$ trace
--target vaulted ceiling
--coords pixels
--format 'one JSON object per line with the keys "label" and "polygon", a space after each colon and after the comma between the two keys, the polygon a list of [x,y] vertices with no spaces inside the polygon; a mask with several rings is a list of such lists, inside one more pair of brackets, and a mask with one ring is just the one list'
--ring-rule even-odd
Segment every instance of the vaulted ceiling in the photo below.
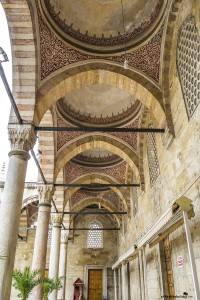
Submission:
{"label": "vaulted ceiling", "polygon": [[[61,83],[62,97],[57,97],[50,108],[53,119],[53,126],[69,128],[73,126],[95,128],[103,127],[108,128],[120,127],[131,128],[143,127],[149,117],[152,121],[152,114],[144,104],[148,97],[143,91],[139,92],[143,102],[132,92],[125,88],[126,82],[119,82],[118,87],[110,82],[104,82],[109,71],[117,74],[119,69],[124,76],[137,78],[146,90],[151,86],[160,93],[162,44],[166,9],[168,1],[156,0],[143,1],[119,0],[79,0],[75,1],[65,0],[37,0],[36,5],[38,28],[40,71],[41,88],[46,85],[49,91],[54,84]],[[78,149],[63,166],[64,182],[70,183],[79,181],[83,183],[101,180],[101,182],[130,183],[127,173],[131,166],[128,159],[124,159],[126,153],[134,153],[132,160],[137,170],[142,169],[141,137],[139,133],[119,132],[98,132],[98,137],[91,133],[71,131],[67,132],[58,132],[54,133],[55,149],[55,154],[58,158],[69,153],[73,147]],[[87,199],[101,199],[118,209],[124,200],[120,198],[120,191],[112,190],[77,189],[69,198],[71,210],[77,203]],[[71,81],[69,91],[63,92],[67,88],[62,87],[62,82],[74,75],[92,70],[98,70],[100,78],[89,85],[83,74],[81,85],[78,78],[76,82]],[[125,59],[128,59],[128,70],[123,68]],[[140,181],[137,173],[135,178]],[[126,203],[128,210],[130,204]],[[118,148],[118,144],[123,145]]]}

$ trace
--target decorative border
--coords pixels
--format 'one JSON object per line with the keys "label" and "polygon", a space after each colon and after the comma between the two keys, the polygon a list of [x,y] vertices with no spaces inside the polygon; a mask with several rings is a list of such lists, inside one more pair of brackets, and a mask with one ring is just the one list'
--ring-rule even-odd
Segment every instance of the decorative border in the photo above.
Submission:
{"label": "decorative border", "polygon": [[104,37],[103,33],[101,37],[97,37],[96,35],[92,36],[88,35],[88,33],[81,33],[79,28],[78,30],[77,30],[73,28],[73,24],[69,25],[66,24],[65,21],[60,19],[59,15],[60,14],[55,12],[54,7],[50,2],[50,0],[44,0],[44,3],[47,10],[49,14],[52,19],[64,33],[81,42],[92,45],[99,46],[112,46],[116,45],[123,44],[139,37],[153,24],[157,17],[158,17],[163,5],[163,0],[158,0],[158,2],[153,13],[148,17],[150,18],[141,23],[139,27],[134,29],[132,32],[128,32],[124,34],[122,34],[119,32],[117,36]]}
{"label": "decorative border", "polygon": [[103,117],[104,116],[98,117],[94,116],[94,117],[89,114],[88,115],[84,114],[82,114],[71,107],[71,105],[66,105],[68,104],[64,103],[63,99],[61,99],[57,101],[57,109],[64,119],[75,124],[76,125],[82,125],[82,123],[90,125],[100,125],[98,126],[104,125],[102,126],[109,125],[119,125],[117,126],[123,125],[134,119],[138,114],[142,106],[139,100],[137,100],[133,103],[127,109],[116,115],[109,116]]}

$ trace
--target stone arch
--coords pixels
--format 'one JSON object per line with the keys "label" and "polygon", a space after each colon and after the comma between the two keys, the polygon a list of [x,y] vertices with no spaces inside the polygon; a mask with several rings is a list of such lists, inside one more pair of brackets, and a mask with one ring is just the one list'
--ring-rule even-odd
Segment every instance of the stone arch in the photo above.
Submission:
{"label": "stone arch", "polygon": [[[109,201],[104,199],[105,198],[95,197],[86,197],[86,198],[81,200],[76,206],[75,210],[72,210],[72,212],[74,211],[78,211],[78,212],[84,209],[85,208],[90,205],[97,204],[100,202],[105,208],[107,210],[110,212],[114,212],[116,211],[116,207]],[[120,221],[118,216],[117,215],[113,215],[118,225],[119,227],[120,225]],[[75,215],[72,215],[71,218],[70,223],[72,223],[75,217]]]}
{"label": "stone arch", "polygon": [[[37,194],[32,195],[24,199],[22,204],[21,211],[20,219],[19,228],[25,228],[23,229],[19,229],[19,231],[18,236],[20,240],[27,240],[28,233],[28,229],[24,229],[27,228],[28,228],[29,215],[27,214],[27,210],[28,206],[35,203],[36,204],[38,204],[39,199]],[[37,216],[37,211],[32,217],[32,219]]]}
{"label": "stone arch", "polygon": [[[84,86],[97,84],[101,83],[115,87],[123,90],[134,96],[139,100],[152,111],[158,124],[161,126],[165,125],[166,120],[162,102],[162,96],[160,92],[155,96],[155,93],[149,91],[148,89],[151,84],[150,82],[146,82],[146,86],[139,83],[130,78],[126,75],[109,71],[102,70],[102,62],[101,65],[101,69],[91,70],[79,73],[70,77],[66,70],[63,74],[60,70],[59,75],[62,79],[62,81],[59,80],[59,77],[54,77],[54,81],[49,80],[49,82],[47,81],[45,85],[41,87],[38,93],[37,103],[35,112],[34,121],[35,125],[39,124],[46,110],[50,108],[55,102],[69,93]],[[90,69],[89,65],[85,65],[89,67]]]}
{"label": "stone arch", "polygon": [[[106,175],[95,173],[97,174],[91,173],[93,174],[88,174],[77,179],[70,183],[79,184],[83,184],[100,183],[105,184],[109,183],[113,184],[117,184],[119,182],[116,182],[114,178],[109,177]],[[127,208],[128,209],[127,199],[124,197],[125,191],[125,187],[111,187],[112,190],[116,193]],[[80,187],[68,187],[65,191],[65,198],[64,196],[65,202],[64,200],[65,205],[64,206],[68,203],[69,199],[71,198],[74,193],[80,189]]]}
{"label": "stone arch", "polygon": [[[32,7],[28,5],[28,0],[15,1],[3,0],[1,2],[5,12],[7,18],[10,36],[12,54],[13,74],[13,95],[15,99],[18,109],[23,120],[27,121],[32,122],[34,113],[36,94],[36,85],[37,81],[36,74],[36,54],[35,43],[36,39],[35,34],[36,30],[35,21],[32,17],[37,14],[32,13]],[[11,111],[10,120],[11,123],[17,120],[13,111]],[[23,22],[23,29],[21,29],[21,22]],[[20,29],[24,31],[20,32]]]}
{"label": "stone arch", "polygon": [[28,205],[32,203],[37,202],[39,201],[38,196],[36,193],[35,195],[33,195],[29,197],[24,199],[22,205],[21,211],[23,211],[26,207]]}
{"label": "stone arch", "polygon": [[59,172],[65,165],[69,160],[78,154],[83,152],[89,149],[93,149],[97,147],[110,151],[116,154],[125,160],[129,164],[136,176],[139,181],[139,173],[138,169],[139,165],[138,157],[135,153],[133,149],[127,144],[119,139],[110,135],[104,134],[94,133],[92,134],[87,134],[74,140],[69,143],[65,144],[60,150],[56,158],[55,166],[54,181],[56,181],[57,176]]}

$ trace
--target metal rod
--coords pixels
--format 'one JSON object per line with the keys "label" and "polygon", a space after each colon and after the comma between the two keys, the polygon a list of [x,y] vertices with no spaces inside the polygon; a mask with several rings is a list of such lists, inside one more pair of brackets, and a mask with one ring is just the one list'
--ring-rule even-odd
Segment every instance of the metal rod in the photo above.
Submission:
{"label": "metal rod", "polygon": [[77,230],[84,231],[82,230],[88,231],[86,230],[99,231],[108,230],[113,231],[117,230],[117,231],[121,229],[119,228],[71,228],[68,230]]}
{"label": "metal rod", "polygon": [[22,227],[19,227],[18,230],[36,230],[36,227],[24,227],[26,228]]}
{"label": "metal rod", "polygon": [[35,162],[39,172],[41,176],[42,180],[44,184],[47,184],[47,182],[45,178],[41,168],[34,152],[32,148],[30,151],[33,158]]}
{"label": "metal rod", "polygon": [[3,82],[4,86],[6,90],[11,103],[13,109],[15,113],[18,120],[19,124],[22,124],[23,122],[18,110],[18,109],[13,96],[11,91],[6,77],[5,74],[4,70],[0,62],[0,75]]}
{"label": "metal rod", "polygon": [[97,132],[101,131],[106,132],[131,132],[136,133],[141,132],[146,133],[150,132],[157,133],[164,133],[165,131],[165,129],[159,128],[113,128],[107,127],[109,128],[100,127],[96,128],[86,127],[49,127],[39,126],[35,126],[35,130],[38,131],[50,131],[63,132],[61,131],[70,132]]}
{"label": "metal rod", "polygon": [[93,188],[97,188],[114,187],[140,187],[140,184],[102,184],[98,183],[90,184],[70,184],[72,183],[67,184],[63,184],[57,183],[59,184],[54,184],[55,188],[57,186],[72,187],[76,187]]}
{"label": "metal rod", "polygon": [[52,197],[52,201],[54,208],[56,211],[55,213],[58,213],[58,210],[54,201]]}
{"label": "metal rod", "polygon": [[103,214],[107,215],[105,214],[109,215],[113,215],[115,214],[120,215],[118,214],[124,215],[128,213],[126,212],[97,212],[99,211],[95,212],[91,212],[91,211],[89,212],[65,212],[62,214],[67,214],[72,215],[81,214],[86,215],[90,214],[94,214],[105,215]]}

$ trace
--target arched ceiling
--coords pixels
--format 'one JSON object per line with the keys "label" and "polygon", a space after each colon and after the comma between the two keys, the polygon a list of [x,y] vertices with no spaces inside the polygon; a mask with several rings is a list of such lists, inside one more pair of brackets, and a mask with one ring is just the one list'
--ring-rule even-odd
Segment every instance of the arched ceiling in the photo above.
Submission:
{"label": "arched ceiling", "polygon": [[74,163],[82,166],[96,168],[104,168],[106,167],[116,165],[123,161],[122,160],[119,156],[115,155],[111,152],[106,150],[103,150],[97,147],[92,150],[87,150],[78,155],[77,155],[72,159],[70,160]]}
{"label": "arched ceiling", "polygon": [[58,110],[64,119],[69,122],[76,125],[89,126],[95,127],[108,126],[120,126],[125,124],[129,122],[134,119],[137,115],[141,107],[141,103],[133,96],[127,92],[111,86],[104,84],[99,83],[91,86],[85,86],[81,88],[77,89],[70,93],[65,97],[61,99],[57,102],[57,106]]}
{"label": "arched ceiling", "polygon": [[[124,12],[124,29],[123,22],[121,0],[37,0],[38,30],[41,63],[39,70],[41,70],[35,121],[39,123],[46,109],[50,109],[52,113],[54,126],[65,127],[118,127],[135,128],[142,127],[143,113],[145,106],[159,117],[159,122],[164,116],[159,85],[160,62],[165,10],[168,0],[122,0]],[[55,161],[54,178],[56,182],[59,171],[63,170],[65,183],[72,183],[86,175],[96,182],[100,176],[107,176],[119,183],[127,183],[127,165],[136,176],[135,183],[140,183],[139,163],[141,160],[138,155],[139,133],[111,132],[107,134],[102,130],[97,133],[86,133],[82,131],[62,131],[54,133],[55,141]],[[79,200],[80,193],[86,192],[95,198],[99,197],[101,193],[109,193],[111,202],[116,200],[113,191],[107,190],[95,191],[90,188],[86,190],[82,189],[73,194],[74,200],[76,193]],[[127,57],[129,66],[128,71],[122,67]],[[128,198],[127,190],[123,188],[123,198]],[[126,202],[127,207],[131,206]]]}
{"label": "arched ceiling", "polygon": [[121,51],[125,48],[130,48],[139,43],[150,35],[153,30],[158,26],[163,16],[163,12],[165,8],[166,1],[160,0],[123,0],[123,15],[121,0],[78,0],[74,1],[70,0],[40,0],[42,11],[49,26],[64,40],[69,44],[92,53],[105,53],[106,49],[110,52],[114,53]]}

